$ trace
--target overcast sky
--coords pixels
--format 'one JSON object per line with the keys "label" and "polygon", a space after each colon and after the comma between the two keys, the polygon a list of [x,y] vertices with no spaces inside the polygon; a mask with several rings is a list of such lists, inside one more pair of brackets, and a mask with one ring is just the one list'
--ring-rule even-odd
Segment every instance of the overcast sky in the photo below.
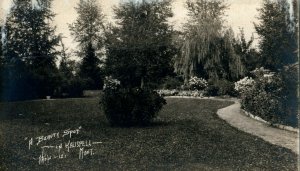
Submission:
{"label": "overcast sky", "polygon": [[[263,0],[227,0],[227,3],[230,5],[227,11],[227,25],[232,27],[236,35],[239,31],[239,28],[244,28],[245,34],[247,39],[249,40],[252,34],[255,33],[253,22],[257,22],[256,18],[258,15],[257,9],[261,6]],[[72,49],[76,47],[76,43],[73,42],[70,36],[68,28],[67,23],[71,23],[75,20],[77,16],[76,12],[74,8],[80,0],[54,0],[52,5],[53,11],[57,14],[55,18],[54,23],[57,27],[57,33],[61,33],[65,36],[64,43]],[[186,20],[186,10],[184,6],[186,0],[173,0],[173,8],[174,16],[171,20],[176,29],[180,29],[180,27]],[[98,1],[102,8],[104,13],[107,17],[108,22],[113,16],[112,7],[123,0],[98,0]],[[10,5],[12,0],[0,0],[1,4],[0,8],[0,15],[3,20],[6,13],[8,13]],[[257,38],[255,34],[253,35]]]}

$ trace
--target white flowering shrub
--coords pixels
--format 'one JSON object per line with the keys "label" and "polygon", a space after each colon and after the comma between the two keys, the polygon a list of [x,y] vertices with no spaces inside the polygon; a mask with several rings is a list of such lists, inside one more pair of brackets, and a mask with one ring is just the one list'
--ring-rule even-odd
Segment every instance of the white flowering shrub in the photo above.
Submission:
{"label": "white flowering shrub", "polygon": [[188,82],[188,84],[191,90],[204,90],[206,87],[207,89],[208,83],[205,79],[201,78],[199,78],[195,76],[196,77],[191,77]]}
{"label": "white flowering shrub", "polygon": [[103,90],[108,90],[106,89],[114,90],[118,88],[119,86],[120,88],[120,81],[116,79],[113,79],[112,76],[106,76],[104,80]]}
{"label": "white flowering shrub", "polygon": [[161,96],[174,96],[178,95],[178,90],[174,89],[172,90],[157,90],[156,92]]}
{"label": "white flowering shrub", "polygon": [[182,96],[197,97],[203,97],[204,95],[204,91],[192,90],[179,90],[181,91],[174,89],[172,90],[157,90],[156,92],[161,96]]}
{"label": "white flowering shrub", "polygon": [[246,91],[248,91],[254,87],[255,81],[253,78],[249,77],[244,77],[244,78],[234,83],[235,86],[234,89],[241,94],[245,92]]}
{"label": "white flowering shrub", "polygon": [[203,91],[194,90],[192,91],[183,91],[185,90],[181,91],[178,93],[178,96],[182,96],[197,97],[203,97]]}

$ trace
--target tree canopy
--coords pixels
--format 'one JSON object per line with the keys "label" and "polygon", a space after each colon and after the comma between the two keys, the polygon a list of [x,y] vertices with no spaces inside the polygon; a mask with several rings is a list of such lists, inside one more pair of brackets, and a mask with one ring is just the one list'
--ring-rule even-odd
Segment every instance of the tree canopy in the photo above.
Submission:
{"label": "tree canopy", "polygon": [[104,36],[105,27],[104,22],[105,17],[100,6],[99,5],[96,0],[80,0],[80,1],[75,8],[76,12],[77,12],[78,16],[75,21],[71,24],[69,24],[69,28],[74,39],[79,45],[81,51],[84,51],[86,47],[88,47],[90,43],[97,51],[102,49],[104,44],[105,37]]}
{"label": "tree canopy", "polygon": [[233,31],[225,27],[223,17],[228,5],[222,0],[213,1],[205,0],[188,0],[186,4],[188,11],[189,20],[184,26],[183,38],[181,48],[181,53],[176,61],[175,66],[177,72],[183,74],[186,80],[192,76],[198,76],[213,79],[235,79],[243,74],[243,66],[237,54],[236,54],[232,45],[232,41],[234,37]]}
{"label": "tree canopy", "polygon": [[57,52],[55,48],[59,42],[59,36],[55,35],[55,27],[51,26],[51,22],[55,14],[50,10],[51,6],[51,0],[37,0],[35,4],[30,0],[14,0],[14,4],[6,19],[5,26],[4,56],[5,72],[6,79],[4,83],[8,86],[5,89],[11,98],[29,98],[44,97],[47,95],[52,95],[56,84],[57,69],[55,63]]}
{"label": "tree canopy", "polygon": [[69,25],[69,28],[73,37],[75,41],[79,43],[79,49],[78,54],[82,59],[80,68],[79,75],[85,82],[85,89],[98,89],[102,88],[103,83],[102,74],[103,76],[100,65],[104,62],[100,60],[104,55],[105,30],[104,21],[104,16],[100,7],[95,0],[80,0],[77,7],[75,8],[78,14],[78,16],[75,22]]}
{"label": "tree canopy", "polygon": [[117,26],[111,28],[107,34],[107,74],[112,76],[120,80],[123,86],[134,87],[142,87],[145,85],[149,86],[150,83],[156,83],[168,73],[172,72],[172,66],[170,62],[176,51],[172,43],[172,37],[173,29],[167,22],[168,18],[173,16],[170,1],[160,1],[144,1],[139,3],[131,1],[122,3],[117,7],[114,8],[115,14],[115,18],[117,21]]}
{"label": "tree canopy", "polygon": [[297,60],[297,52],[296,54],[297,46],[297,42],[296,21],[297,19],[290,14],[290,7],[289,3],[285,0],[277,0],[273,1],[269,0],[263,1],[263,6],[259,10],[260,14],[258,18],[260,22],[255,24],[255,28],[260,38],[259,49],[260,47],[260,62],[264,67],[272,70],[276,70],[281,69],[286,65],[293,63]]}

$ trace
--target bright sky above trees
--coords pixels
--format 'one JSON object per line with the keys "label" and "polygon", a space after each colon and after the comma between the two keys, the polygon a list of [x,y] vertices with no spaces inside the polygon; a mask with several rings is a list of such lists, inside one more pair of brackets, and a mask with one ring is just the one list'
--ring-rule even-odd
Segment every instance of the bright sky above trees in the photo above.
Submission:
{"label": "bright sky above trees", "polygon": [[[232,27],[236,35],[239,31],[239,28],[243,27],[244,29],[246,37],[248,40],[255,31],[254,29],[253,22],[257,22],[256,18],[258,15],[257,9],[261,6],[263,0],[227,0],[228,4],[230,5],[227,11],[227,15],[225,19],[228,21],[227,25]],[[71,38],[67,23],[71,23],[75,20],[77,16],[76,12],[74,8],[79,1],[80,0],[53,0],[53,12],[57,14],[55,18],[54,23],[57,27],[57,32],[62,33],[66,38],[62,41],[71,49],[77,47],[72,37]],[[169,21],[174,24],[176,29],[180,29],[181,25],[186,21],[186,17],[185,0],[174,0],[173,5],[174,17]],[[107,17],[107,20],[110,21],[113,17],[113,12],[112,7],[125,0],[98,0],[103,9],[103,11]],[[9,12],[9,8],[12,0],[1,0],[0,5],[0,19],[4,20],[5,14]],[[254,42],[256,45],[257,41]],[[257,35],[254,36],[257,38]]]}

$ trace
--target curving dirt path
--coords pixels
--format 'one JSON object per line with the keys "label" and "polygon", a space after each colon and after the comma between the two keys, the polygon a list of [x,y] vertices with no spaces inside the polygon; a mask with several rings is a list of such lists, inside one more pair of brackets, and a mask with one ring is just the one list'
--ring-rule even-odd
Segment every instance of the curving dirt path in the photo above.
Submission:
{"label": "curving dirt path", "polygon": [[241,113],[240,104],[238,101],[235,101],[235,104],[232,105],[221,109],[219,109],[217,113],[220,118],[224,120],[232,126],[237,128],[242,131],[246,132],[259,137],[272,144],[278,145],[286,148],[290,149],[297,154],[299,154],[299,137],[298,133],[280,129],[272,127],[267,124],[253,119]]}

